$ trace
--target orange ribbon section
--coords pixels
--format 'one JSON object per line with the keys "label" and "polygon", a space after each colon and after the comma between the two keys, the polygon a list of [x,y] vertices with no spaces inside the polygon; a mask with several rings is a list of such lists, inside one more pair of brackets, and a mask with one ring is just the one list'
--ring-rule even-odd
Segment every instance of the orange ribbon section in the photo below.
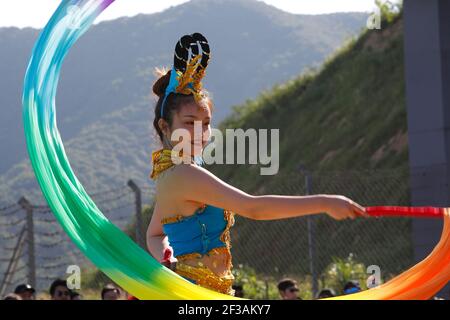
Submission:
{"label": "orange ribbon section", "polygon": [[441,237],[439,242],[434,249],[425,259],[401,274],[387,282],[375,288],[365,291],[349,295],[330,298],[336,300],[424,300],[432,298],[438,292],[450,281],[450,209],[446,208],[420,207],[368,207],[366,209],[369,215],[377,217],[388,216],[431,217],[435,218],[440,217],[444,219],[444,225]]}

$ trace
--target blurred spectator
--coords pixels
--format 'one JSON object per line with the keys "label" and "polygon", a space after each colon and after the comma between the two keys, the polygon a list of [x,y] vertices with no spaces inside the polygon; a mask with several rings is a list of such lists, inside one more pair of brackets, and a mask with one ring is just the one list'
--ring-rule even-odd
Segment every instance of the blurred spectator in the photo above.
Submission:
{"label": "blurred spectator", "polygon": [[379,279],[374,275],[370,275],[367,279],[366,284],[367,282],[367,289],[374,288],[380,285],[380,283],[381,279]]}
{"label": "blurred spectator", "polygon": [[113,285],[118,289],[120,297],[123,298],[127,297],[128,293],[125,290],[125,289],[115,283]]}
{"label": "blurred spectator", "polygon": [[344,294],[350,294],[358,292],[362,291],[361,290],[359,283],[357,280],[350,280],[350,281],[346,283],[343,289]]}
{"label": "blurred spectator", "polygon": [[232,286],[232,289],[236,291],[235,292],[234,296],[236,297],[243,298],[244,296],[243,286],[239,284],[236,284]]}
{"label": "blurred spectator", "polygon": [[51,300],[71,300],[70,291],[67,286],[67,284],[66,280],[58,279],[57,279],[51,284],[49,292],[50,291]]}
{"label": "blurred spectator", "polygon": [[82,300],[82,298],[80,294],[78,292],[74,291],[71,290],[70,293],[70,297],[71,299],[69,300]]}
{"label": "blurred spectator", "polygon": [[329,298],[337,296],[336,295],[334,290],[330,288],[325,288],[321,290],[318,295],[318,299],[322,299]]}
{"label": "blurred spectator", "polygon": [[101,299],[104,300],[119,300],[121,295],[119,289],[115,286],[111,284],[108,284],[102,289],[101,294]]}
{"label": "blurred spectator", "polygon": [[16,287],[14,292],[15,294],[20,296],[21,298],[21,300],[35,300],[35,290],[31,285],[27,284],[21,284]]}
{"label": "blurred spectator", "polygon": [[12,293],[10,293],[6,295],[3,299],[4,300],[22,300],[21,296],[17,295],[19,294]]}
{"label": "blurred spectator", "polygon": [[286,278],[281,280],[278,284],[278,289],[282,299],[285,300],[297,300],[302,299],[298,296],[299,290],[299,289],[295,280],[288,278]]}

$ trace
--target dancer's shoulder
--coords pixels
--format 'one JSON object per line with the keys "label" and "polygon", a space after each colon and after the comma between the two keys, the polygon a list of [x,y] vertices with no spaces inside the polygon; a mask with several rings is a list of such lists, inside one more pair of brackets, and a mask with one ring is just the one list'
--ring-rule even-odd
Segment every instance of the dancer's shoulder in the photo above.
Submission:
{"label": "dancer's shoulder", "polygon": [[194,164],[183,164],[185,163],[175,166],[166,179],[166,183],[178,189],[189,188],[195,185],[197,186],[204,183],[207,184],[211,182],[211,179],[217,179],[213,174],[204,168]]}
{"label": "dancer's shoulder", "polygon": [[181,164],[177,166],[176,167],[174,171],[174,176],[178,176],[178,177],[190,179],[201,178],[205,178],[214,176],[211,172],[204,168],[195,164]]}

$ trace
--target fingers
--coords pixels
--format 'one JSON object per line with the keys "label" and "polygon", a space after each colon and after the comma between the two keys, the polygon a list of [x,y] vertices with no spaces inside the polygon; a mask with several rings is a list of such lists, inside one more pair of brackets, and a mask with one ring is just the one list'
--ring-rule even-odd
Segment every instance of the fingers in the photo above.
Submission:
{"label": "fingers", "polygon": [[368,213],[367,213],[365,208],[352,200],[344,197],[340,197],[340,205],[335,206],[335,211],[328,214],[336,220],[350,219],[353,220],[360,217],[369,217]]}
{"label": "fingers", "polygon": [[355,218],[358,217],[368,217],[368,215],[365,208],[357,203],[349,199],[350,205],[351,205],[351,209]]}
{"label": "fingers", "polygon": [[358,213],[363,216],[368,216],[367,211],[366,213],[366,208],[356,203],[355,203]]}
{"label": "fingers", "polygon": [[355,203],[354,205],[354,209],[357,215],[357,216],[362,217],[369,217],[368,212],[367,214],[366,209],[358,204]]}
{"label": "fingers", "polygon": [[356,218],[356,214],[354,210],[349,210],[349,214],[348,217],[352,220],[354,220]]}
{"label": "fingers", "polygon": [[352,219],[353,220],[360,217],[368,217],[367,212],[366,214],[365,210],[361,210],[361,209],[356,207],[352,207],[348,209],[348,218]]}
{"label": "fingers", "polygon": [[360,217],[366,218],[370,217],[366,211],[365,208],[361,211],[362,210],[358,210],[357,212],[357,215]]}
{"label": "fingers", "polygon": [[354,220],[356,217],[357,216],[353,205],[351,202],[352,201],[347,201],[346,214],[345,218],[351,218],[349,219]]}

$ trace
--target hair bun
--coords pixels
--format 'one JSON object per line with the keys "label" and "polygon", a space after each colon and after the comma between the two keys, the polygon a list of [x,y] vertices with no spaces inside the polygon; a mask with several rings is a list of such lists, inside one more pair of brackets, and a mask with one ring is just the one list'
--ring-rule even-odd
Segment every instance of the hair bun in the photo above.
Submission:
{"label": "hair bun", "polygon": [[164,74],[164,71],[157,70],[158,76],[159,74],[159,79],[155,82],[152,89],[154,94],[161,98],[165,95],[166,88],[168,87],[170,81],[171,71],[172,70],[170,70]]}

